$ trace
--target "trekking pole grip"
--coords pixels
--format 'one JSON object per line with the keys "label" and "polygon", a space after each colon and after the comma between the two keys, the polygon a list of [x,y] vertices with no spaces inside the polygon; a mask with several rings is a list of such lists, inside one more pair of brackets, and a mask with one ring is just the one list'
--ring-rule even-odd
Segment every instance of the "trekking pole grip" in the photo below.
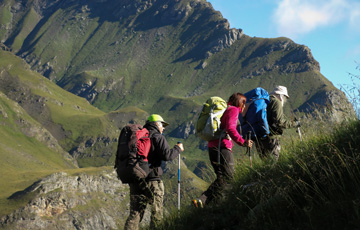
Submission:
{"label": "trekking pole grip", "polygon": [[[252,140],[251,139],[251,135],[252,131],[248,131],[247,137],[246,141]],[[250,148],[248,145],[246,146],[249,148]]]}

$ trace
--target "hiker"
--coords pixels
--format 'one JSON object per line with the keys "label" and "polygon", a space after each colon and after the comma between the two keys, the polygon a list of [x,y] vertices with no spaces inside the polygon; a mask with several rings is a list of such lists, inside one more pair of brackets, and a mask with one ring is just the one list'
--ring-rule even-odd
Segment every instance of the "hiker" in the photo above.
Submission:
{"label": "hiker", "polygon": [[[192,204],[196,207],[202,207],[222,197],[222,193],[226,187],[228,187],[231,179],[233,179],[234,169],[234,163],[232,149],[233,145],[232,141],[241,146],[252,148],[253,141],[249,140],[245,141],[237,131],[237,123],[239,114],[245,109],[246,97],[240,93],[235,93],[227,100],[228,107],[222,116],[220,128],[226,131],[223,138],[208,141],[208,149],[210,161],[217,177],[213,183],[209,187],[199,198],[192,200]],[[220,162],[218,162],[218,157],[220,153]],[[219,144],[220,146],[220,152],[219,149]]]}
{"label": "hiker", "polygon": [[163,181],[161,180],[162,172],[161,165],[162,161],[170,161],[176,158],[184,149],[182,143],[178,143],[171,150],[167,141],[163,135],[164,128],[170,124],[165,122],[161,116],[156,114],[153,114],[148,117],[144,128],[149,130],[151,142],[151,148],[148,156],[148,160],[150,167],[150,173],[144,182],[134,183],[130,183],[130,213],[125,225],[125,230],[130,230],[138,229],[146,208],[147,204],[152,204],[151,215],[150,229],[155,229],[159,223],[163,216],[163,209],[164,187]]}
{"label": "hiker", "polygon": [[289,97],[287,89],[285,86],[276,86],[274,90],[270,94],[270,102],[267,107],[267,118],[270,130],[270,134],[265,138],[260,139],[259,144],[256,146],[259,152],[260,157],[264,159],[265,158],[270,156],[274,156],[277,161],[279,159],[281,147],[280,142],[280,138],[283,133],[283,129],[300,127],[300,121],[295,120],[291,121],[285,116],[283,111],[283,107]]}

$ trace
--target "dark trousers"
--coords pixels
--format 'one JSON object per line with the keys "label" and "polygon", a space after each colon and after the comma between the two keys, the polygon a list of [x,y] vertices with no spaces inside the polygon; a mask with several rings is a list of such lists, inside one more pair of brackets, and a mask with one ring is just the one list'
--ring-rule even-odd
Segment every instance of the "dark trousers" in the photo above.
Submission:
{"label": "dark trousers", "polygon": [[220,152],[220,163],[218,163],[218,148],[208,148],[209,156],[211,164],[215,172],[216,176],[215,180],[209,187],[200,197],[201,201],[206,205],[219,199],[223,197],[223,193],[226,188],[230,186],[230,182],[233,178],[234,174],[234,163],[232,151],[223,147]]}

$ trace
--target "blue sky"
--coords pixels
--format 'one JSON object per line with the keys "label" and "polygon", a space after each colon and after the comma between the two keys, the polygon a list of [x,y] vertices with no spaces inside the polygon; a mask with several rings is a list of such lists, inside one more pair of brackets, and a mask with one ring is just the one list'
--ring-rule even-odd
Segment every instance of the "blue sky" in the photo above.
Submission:
{"label": "blue sky", "polygon": [[352,84],[351,79],[348,73],[360,75],[360,70],[356,69],[358,63],[360,63],[360,0],[258,0],[254,1],[248,0],[206,0],[213,5],[214,9],[220,11],[225,19],[229,20],[231,28],[241,28],[246,35],[266,38],[287,37],[299,44],[305,45],[309,47],[314,57],[320,64],[320,72],[335,85],[338,89],[347,84]]}

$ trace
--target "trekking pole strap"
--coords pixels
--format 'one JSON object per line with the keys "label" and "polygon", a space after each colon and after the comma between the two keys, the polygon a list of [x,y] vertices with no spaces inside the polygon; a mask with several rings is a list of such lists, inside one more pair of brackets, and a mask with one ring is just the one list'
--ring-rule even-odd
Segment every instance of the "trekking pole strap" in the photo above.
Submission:
{"label": "trekking pole strap", "polygon": [[[252,169],[252,162],[251,149],[248,145],[247,147],[247,151],[249,158],[250,162],[250,166]],[[251,140],[251,131],[248,131],[248,137],[246,141],[249,140]]]}
{"label": "trekking pole strap", "polygon": [[220,158],[221,151],[220,148],[221,150],[221,142],[224,137],[226,134],[226,130],[224,130],[226,129],[222,130],[220,136],[218,146],[218,150],[217,163],[220,164],[221,159],[220,161],[221,156]]}
{"label": "trekking pole strap", "polygon": [[300,141],[302,141],[302,136],[300,128],[301,127],[297,127],[297,131],[299,135]]}

